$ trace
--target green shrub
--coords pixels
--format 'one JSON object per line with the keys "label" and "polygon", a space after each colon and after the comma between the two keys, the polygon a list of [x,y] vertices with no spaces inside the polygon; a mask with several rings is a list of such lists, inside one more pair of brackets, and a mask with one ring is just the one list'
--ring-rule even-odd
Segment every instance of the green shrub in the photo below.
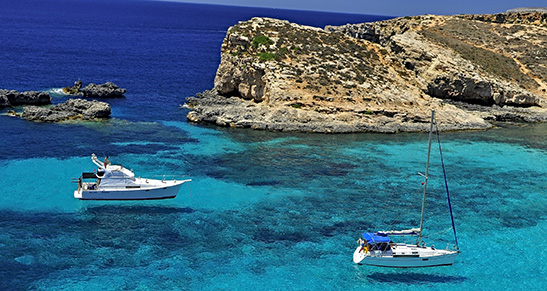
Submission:
{"label": "green shrub", "polygon": [[264,35],[259,35],[252,40],[252,44],[254,48],[258,48],[259,45],[269,46],[269,45],[273,44],[273,41],[268,37]]}
{"label": "green shrub", "polygon": [[261,60],[266,61],[274,59],[277,57],[276,54],[263,52],[259,54],[260,61]]}

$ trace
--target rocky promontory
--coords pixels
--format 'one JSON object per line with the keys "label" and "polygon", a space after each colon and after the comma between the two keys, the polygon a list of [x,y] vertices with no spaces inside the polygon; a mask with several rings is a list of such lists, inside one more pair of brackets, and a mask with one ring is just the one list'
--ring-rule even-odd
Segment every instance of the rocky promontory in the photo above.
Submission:
{"label": "rocky promontory", "polygon": [[70,95],[82,96],[88,98],[110,98],[123,97],[126,92],[126,89],[118,87],[117,85],[111,82],[107,82],[104,84],[97,84],[91,83],[86,86],[82,88],[82,82],[80,79],[73,84],[75,85],[63,88],[63,92]]}
{"label": "rocky promontory", "polygon": [[91,120],[104,118],[108,118],[111,113],[111,106],[107,103],[94,100],[90,101],[83,99],[70,99],[65,102],[51,107],[28,106],[24,107],[21,117],[25,119],[33,121],[52,122],[57,122],[76,119],[87,120]]}
{"label": "rocky promontory", "polygon": [[188,98],[186,105],[193,109],[188,115],[189,121],[214,123],[222,126],[245,127],[260,129],[317,132],[379,132],[422,131],[427,129],[431,110],[436,110],[439,127],[444,130],[481,129],[492,127],[494,121],[515,121],[536,122],[547,121],[547,14],[539,12],[524,13],[506,13],[494,15],[422,16],[397,18],[378,22],[320,28],[299,25],[286,21],[267,18],[255,18],[237,24],[229,29],[221,48],[221,62],[217,71],[213,89]]}
{"label": "rocky promontory", "polygon": [[46,92],[34,91],[30,91],[20,92],[13,90],[0,89],[0,108],[7,107],[22,105],[44,105],[51,104],[51,96]]}

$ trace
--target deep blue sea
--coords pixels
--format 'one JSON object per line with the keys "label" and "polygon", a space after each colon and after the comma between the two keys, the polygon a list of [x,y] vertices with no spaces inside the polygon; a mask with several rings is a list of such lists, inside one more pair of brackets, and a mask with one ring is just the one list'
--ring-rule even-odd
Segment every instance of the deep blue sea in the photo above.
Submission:
{"label": "deep blue sea", "polygon": [[[0,89],[51,91],[54,103],[64,102],[68,97],[54,93],[80,78],[84,84],[111,81],[128,90],[125,98],[107,100],[112,106],[112,118],[102,122],[79,122],[59,124],[35,123],[0,115],[0,290],[441,290],[545,290],[547,273],[547,139],[547,124],[504,125],[494,130],[442,133],[441,138],[461,254],[453,266],[421,269],[390,269],[355,265],[351,261],[359,232],[418,227],[423,182],[417,172],[424,172],[427,149],[427,134],[355,134],[333,135],[266,132],[191,124],[186,121],[187,110],[180,107],[186,97],[212,87],[220,56],[220,46],[229,26],[256,16],[268,16],[319,27],[386,19],[380,16],[358,15],[144,1],[24,0],[0,0]],[[137,202],[74,200],[72,178],[92,169],[91,152],[134,170],[137,176],[149,177],[160,174],[184,175],[194,180],[173,200]],[[425,221],[426,243],[443,247],[453,241],[438,151],[433,150]]]}

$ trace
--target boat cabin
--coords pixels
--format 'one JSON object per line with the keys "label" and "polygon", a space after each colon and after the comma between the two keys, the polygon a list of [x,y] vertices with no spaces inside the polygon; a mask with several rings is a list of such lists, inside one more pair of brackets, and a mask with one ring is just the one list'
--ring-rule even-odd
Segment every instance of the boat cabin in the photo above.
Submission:
{"label": "boat cabin", "polygon": [[136,179],[134,173],[120,165],[107,165],[107,167],[99,167],[96,172],[83,172],[81,176],[78,180],[79,189],[90,190],[98,190],[99,186],[103,189],[112,188],[141,188],[136,182]]}

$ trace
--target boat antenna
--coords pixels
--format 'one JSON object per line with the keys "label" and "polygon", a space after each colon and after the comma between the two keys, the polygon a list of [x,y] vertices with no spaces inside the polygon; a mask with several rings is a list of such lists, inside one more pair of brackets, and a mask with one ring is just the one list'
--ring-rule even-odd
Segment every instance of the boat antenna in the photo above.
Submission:
{"label": "boat antenna", "polygon": [[427,191],[428,175],[430,159],[431,148],[432,140],[432,136],[434,120],[435,111],[433,110],[432,109],[431,116],[431,121],[429,135],[428,151],[427,158],[425,176],[423,195],[420,225],[418,237],[416,244],[418,246],[419,246],[421,242],[423,226],[426,195]]}
{"label": "boat antenna", "polygon": [[448,205],[449,206],[452,225],[452,227],[454,234],[456,247],[459,251],[459,248],[457,238],[455,225],[454,221],[453,214],[449,192],[446,173],[444,164],[441,146],[439,132],[437,125],[435,125],[438,143],[439,147],[441,162],[442,167],[443,171],[445,186],[447,195]]}

